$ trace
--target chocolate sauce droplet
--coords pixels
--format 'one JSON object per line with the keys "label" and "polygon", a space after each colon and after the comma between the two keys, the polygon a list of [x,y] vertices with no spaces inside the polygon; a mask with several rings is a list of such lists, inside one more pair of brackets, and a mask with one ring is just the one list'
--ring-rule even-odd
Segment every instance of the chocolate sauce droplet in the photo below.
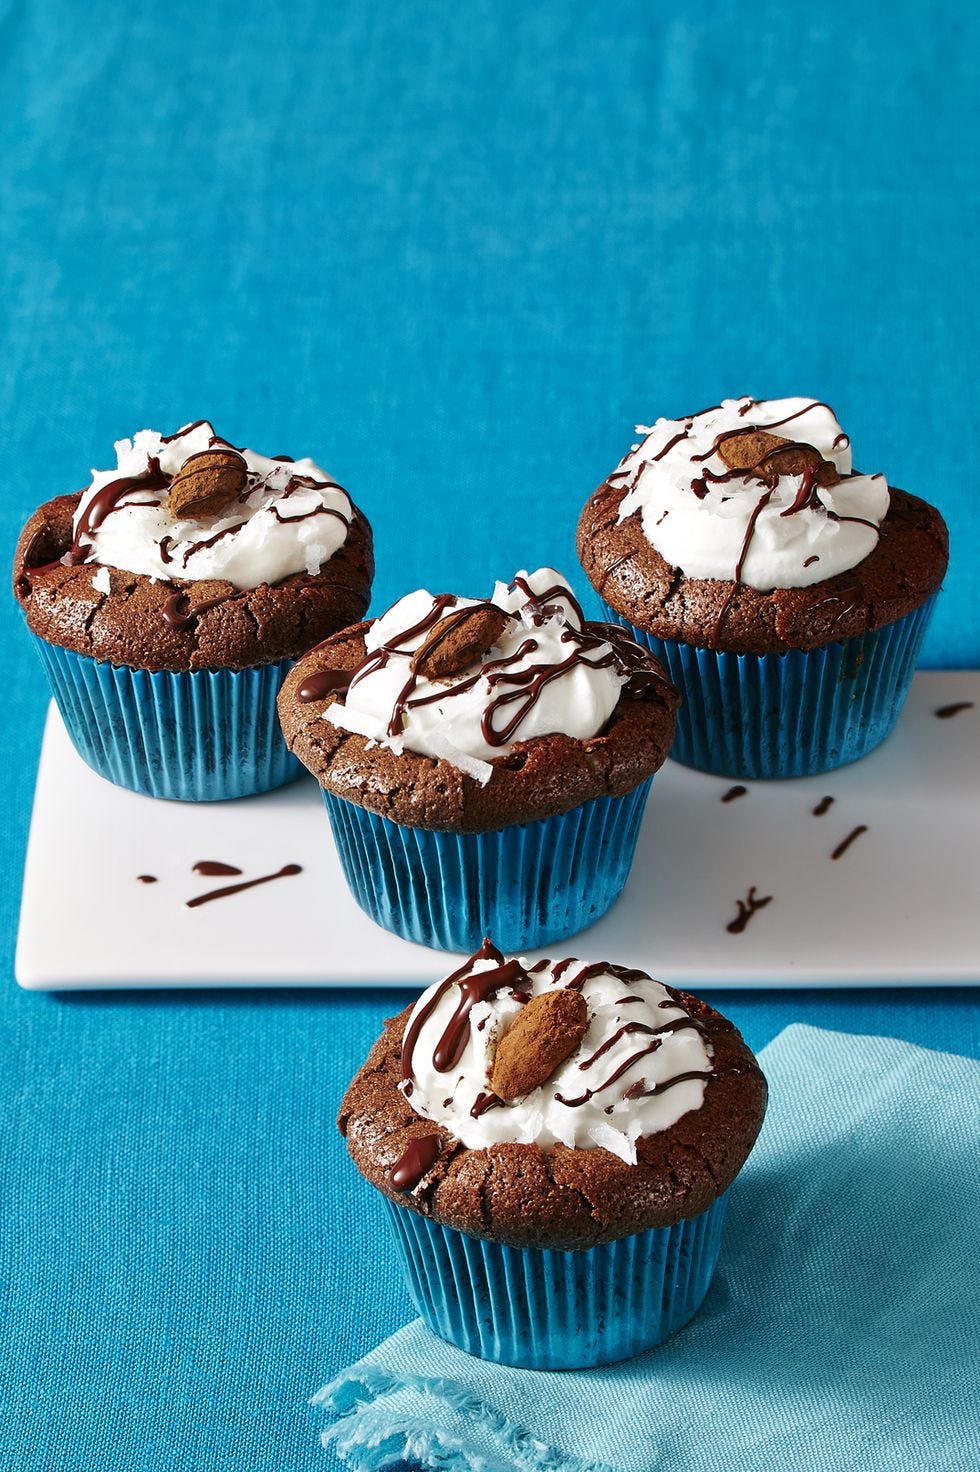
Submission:
{"label": "chocolate sauce droplet", "polygon": [[824,796],[812,810],[812,816],[823,816],[833,804],[834,800],[834,796]]}
{"label": "chocolate sauce droplet", "polygon": [[351,681],[352,672],[325,669],[310,675],[301,684],[297,692],[297,700],[301,703],[309,703],[325,699],[328,695],[346,691]]}
{"label": "chocolate sauce droplet", "polygon": [[108,483],[93,495],[80,516],[69,552],[69,561],[73,564],[84,563],[94,535],[109,515],[125,506],[140,503],[124,502],[123,498],[130,492],[155,492],[167,489],[171,478],[162,471],[157,457],[149,457],[146,470],[141,476],[125,476]]}
{"label": "chocolate sauce droplet", "polygon": [[149,874],[141,874],[137,876],[137,881],[142,884],[153,884],[158,882],[157,876]]}
{"label": "chocolate sauce droplet", "polygon": [[192,867],[193,872],[205,877],[239,876],[243,871],[238,867],[219,861],[202,860],[195,863]]}
{"label": "chocolate sauce droplet", "polygon": [[436,1134],[413,1137],[391,1170],[389,1178],[391,1184],[396,1190],[409,1191],[416,1187],[435,1162],[440,1152],[441,1146],[440,1136]]}
{"label": "chocolate sauce droplet", "polygon": [[744,785],[736,784],[728,789],[723,795],[721,799],[722,803],[729,803],[745,795],[748,789]]}
{"label": "chocolate sauce droplet", "polygon": [[401,1072],[403,1080],[411,1079],[413,1072],[413,1056],[418,1037],[427,1020],[448,990],[454,985],[467,978],[472,965],[479,960],[492,960],[498,970],[505,964],[505,957],[486,937],[479,950],[451,975],[445,978],[425,1004],[421,1006],[405,1032],[402,1043]]}
{"label": "chocolate sauce droplet", "polygon": [[236,595],[232,592],[202,601],[192,607],[186,589],[175,589],[167,598],[161,610],[161,618],[171,628],[180,629],[189,625],[200,615],[207,611],[223,604]]}

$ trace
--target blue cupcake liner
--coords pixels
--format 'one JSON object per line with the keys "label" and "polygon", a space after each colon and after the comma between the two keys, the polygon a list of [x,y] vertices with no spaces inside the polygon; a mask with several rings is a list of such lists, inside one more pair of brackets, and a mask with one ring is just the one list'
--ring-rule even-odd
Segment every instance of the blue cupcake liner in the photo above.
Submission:
{"label": "blue cupcake liner", "polygon": [[714,774],[751,779],[785,778],[814,775],[854,762],[873,750],[892,732],[904,704],[936,598],[935,594],[915,611],[883,628],[813,650],[761,655],[719,652],[676,641],[664,641],[632,625],[608,605],[603,605],[609,617],[622,625],[665,665],[670,678],[683,695],[671,757],[682,763]]}
{"label": "blue cupcake liner", "polygon": [[527,950],[574,934],[600,918],[617,899],[627,881],[652,778],[623,797],[599,797],[554,817],[480,833],[437,832],[398,824],[325,791],[324,798],[345,876],[357,902],[377,924],[405,938],[439,949],[472,952],[488,934],[503,951]]}
{"label": "blue cupcake liner", "polygon": [[67,732],[82,759],[99,774],[115,784],[153,797],[200,802],[244,797],[271,790],[297,777],[303,769],[287,748],[278,723],[275,698],[292,660],[241,670],[222,669],[180,672],[154,672],[114,665],[69,651],[33,636]]}
{"label": "blue cupcake liner", "polygon": [[699,1217],[583,1250],[521,1249],[461,1233],[384,1198],[409,1294],[421,1317],[433,1332],[469,1353],[486,1360],[538,1370],[572,1369],[615,1362],[648,1350],[685,1325],[699,1309],[708,1290],[719,1255],[728,1194],[723,1194]]}

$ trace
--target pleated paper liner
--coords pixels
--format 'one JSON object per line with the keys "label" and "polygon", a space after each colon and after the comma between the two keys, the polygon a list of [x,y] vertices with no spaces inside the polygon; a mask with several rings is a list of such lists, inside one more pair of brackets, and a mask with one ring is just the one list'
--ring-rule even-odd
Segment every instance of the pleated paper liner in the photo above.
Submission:
{"label": "pleated paper liner", "polygon": [[651,778],[623,797],[599,797],[554,817],[482,833],[437,832],[401,825],[324,791],[324,798],[345,876],[358,904],[379,925],[407,939],[439,949],[472,952],[487,934],[505,951],[530,949],[575,934],[600,918],[618,898],[629,875]]}
{"label": "pleated paper liner", "polygon": [[783,778],[814,775],[854,762],[876,748],[892,732],[905,702],[936,595],[914,611],[883,628],[813,650],[761,655],[726,653],[656,637],[632,625],[608,605],[603,605],[609,617],[623,626],[663,663],[683,697],[670,756],[682,763],[713,774],[752,779]]}
{"label": "pleated paper liner", "polygon": [[153,797],[199,802],[245,797],[274,789],[298,776],[303,768],[287,749],[276,716],[276,694],[293,661],[285,660],[249,669],[176,672],[152,672],[101,662],[34,638],[58,707],[75,749],[89,766],[113,783]]}
{"label": "pleated paper liner", "polygon": [[584,1250],[521,1249],[463,1234],[384,1198],[409,1293],[421,1317],[436,1334],[479,1358],[530,1369],[555,1370],[593,1366],[629,1358],[657,1345],[688,1322],[702,1305],[718,1261],[727,1197],[724,1193],[701,1216]]}

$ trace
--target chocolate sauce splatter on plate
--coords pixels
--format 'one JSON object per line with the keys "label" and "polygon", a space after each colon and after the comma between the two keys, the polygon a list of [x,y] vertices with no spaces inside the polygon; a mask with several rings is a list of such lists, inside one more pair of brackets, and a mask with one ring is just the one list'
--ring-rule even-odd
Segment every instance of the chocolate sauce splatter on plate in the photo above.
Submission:
{"label": "chocolate sauce splatter on plate", "polygon": [[743,932],[754,914],[769,904],[774,896],[757,897],[755,886],[751,886],[744,901],[736,900],[738,914],[727,924],[726,929],[730,934],[739,934]]}
{"label": "chocolate sauce splatter on plate", "polygon": [[728,789],[722,796],[721,801],[726,804],[731,802],[746,794],[748,789],[743,784],[736,784]]}
{"label": "chocolate sauce splatter on plate", "polygon": [[195,897],[186,902],[187,908],[195,908],[214,900],[234,895],[280,878],[293,876],[302,872],[302,867],[297,864],[287,864],[274,873],[220,888]]}
{"label": "chocolate sauce splatter on plate", "polygon": [[934,713],[937,718],[943,720],[949,719],[966,710],[974,708],[974,701],[961,701],[949,704],[936,709]]}
{"label": "chocolate sauce splatter on plate", "polygon": [[824,796],[812,810],[812,816],[824,816],[834,802],[833,796]]}
{"label": "chocolate sauce splatter on plate", "polygon": [[839,843],[830,856],[832,860],[836,860],[843,856],[843,855],[857,838],[868,830],[866,824],[860,824],[853,829],[841,843]]}

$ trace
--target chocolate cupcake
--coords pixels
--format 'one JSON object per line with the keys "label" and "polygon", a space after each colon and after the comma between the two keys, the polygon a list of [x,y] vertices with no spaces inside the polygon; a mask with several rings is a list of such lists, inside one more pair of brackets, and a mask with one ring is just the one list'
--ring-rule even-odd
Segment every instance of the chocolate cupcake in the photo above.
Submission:
{"label": "chocolate cupcake", "polygon": [[116,444],[117,468],[95,474],[86,490],[46,502],[30,519],[17,543],[13,588],[27,618],[70,736],[83,759],[108,780],[153,796],[201,801],[249,795],[278,786],[302,770],[281,741],[274,701],[283,677],[297,655],[363,613],[369,601],[373,562],[370,526],[340,486],[308,459],[271,458],[231,446],[201,420],[166,437],[148,429]]}
{"label": "chocolate cupcake", "polygon": [[728,1190],[756,1140],[765,1110],[767,1084],[736,1028],[706,1003],[614,963],[568,960],[510,961],[487,940],[473,957],[389,1023],[346,1093],[338,1122],[358,1171],[383,1194],[413,1302],[434,1332],[481,1357],[543,1370],[593,1365],[627,1357],[653,1346],[687,1322],[703,1301],[717,1260]]}
{"label": "chocolate cupcake", "polygon": [[407,938],[450,950],[471,950],[490,929],[509,947],[528,948],[582,929],[608,910],[626,882],[651,779],[664,760],[673,735],[676,694],[655,659],[615,627],[586,623],[570,590],[556,572],[547,568],[498,585],[489,601],[414,591],[379,618],[332,636],[301,660],[284,684],[278,707],[287,742],[322,786],[347,879],[358,902],[378,923]]}
{"label": "chocolate cupcake", "polygon": [[851,471],[851,442],[828,405],[807,399],[759,401],[744,397],[678,420],[659,420],[586,504],[578,526],[578,549],[583,566],[608,611],[661,659],[685,697],[672,756],[704,770],[740,777],[785,777],[817,773],[858,759],[886,739],[901,711],[948,558],[947,527],[936,508],[874,476]]}

